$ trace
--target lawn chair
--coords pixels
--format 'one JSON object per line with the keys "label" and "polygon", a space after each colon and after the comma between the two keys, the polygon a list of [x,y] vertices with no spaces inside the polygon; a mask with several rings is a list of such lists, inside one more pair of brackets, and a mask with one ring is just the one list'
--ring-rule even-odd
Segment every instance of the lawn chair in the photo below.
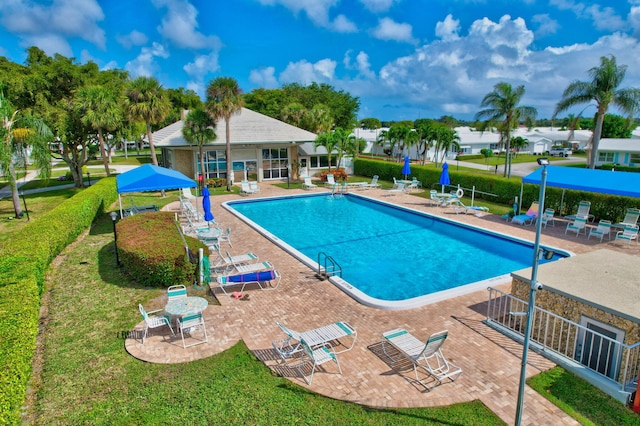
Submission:
{"label": "lawn chair", "polygon": [[380,188],[382,184],[378,183],[379,177],[378,175],[374,175],[371,181],[371,182],[364,186],[362,187],[367,189],[376,188]]}
{"label": "lawn chair", "polygon": [[238,264],[234,266],[238,274],[243,274],[271,269],[275,268],[270,262],[266,261],[262,262],[248,264]]}
{"label": "lawn chair", "polygon": [[218,257],[215,262],[211,264],[211,268],[217,271],[227,271],[239,265],[245,265],[243,264],[253,263],[258,261],[258,256],[253,253],[249,253],[238,255],[233,256],[226,250],[226,256],[222,254],[221,250],[218,244],[213,244],[209,246],[210,251],[212,251],[211,249],[217,253]]}
{"label": "lawn chair", "polygon": [[230,247],[234,247],[233,246],[230,239],[231,228],[227,228],[226,233],[218,235],[217,240],[218,244],[220,244],[223,242],[224,242],[228,243]]}
{"label": "lawn chair", "polygon": [[[178,319],[178,324],[177,326],[180,331],[182,339],[183,348],[185,348],[196,345],[208,342],[208,338],[206,330],[206,327],[202,313],[198,313],[191,315],[185,316]],[[185,339],[185,333],[192,337],[193,337],[192,332],[201,327],[203,333],[204,339],[198,340],[194,343],[186,344]]]}
{"label": "lawn chair", "polygon": [[550,224],[555,227],[554,217],[555,213],[555,209],[546,208],[544,211],[542,217],[541,215],[542,226],[546,227],[549,223]]}
{"label": "lawn chair", "polygon": [[412,362],[416,379],[420,383],[428,390],[430,390],[429,386],[419,378],[418,371],[419,367],[436,379],[436,385],[441,384],[442,380],[448,378],[453,381],[463,372],[461,368],[447,361],[442,353],[441,349],[448,335],[448,331],[445,330],[431,335],[425,343],[416,338],[407,331],[403,329],[396,329],[382,333],[382,348],[384,353],[393,361],[395,361],[393,357],[388,354],[385,345],[389,344],[395,348],[402,356]]}
{"label": "lawn chair", "polygon": [[615,238],[614,243],[620,241],[627,242],[629,245],[634,239],[637,245],[638,242],[638,236],[639,228],[636,224],[632,226],[626,226],[623,231],[618,231]]}
{"label": "lawn chair", "polygon": [[142,345],[149,329],[153,329],[161,327],[166,325],[170,328],[172,335],[176,336],[175,335],[169,318],[165,315],[152,315],[163,311],[162,309],[153,311],[147,312],[141,304],[139,304],[139,310],[143,318],[145,323],[144,330],[142,336]]}
{"label": "lawn chair", "polygon": [[581,233],[580,232],[584,231],[585,236],[586,234],[586,224],[587,220],[586,217],[576,217],[572,223],[568,223],[565,231],[565,235],[566,235],[568,231],[576,232],[576,236],[577,236]]}
{"label": "lawn chair", "polygon": [[438,195],[438,191],[436,190],[430,190],[430,201],[431,205],[439,206],[442,205],[442,200]]}
{"label": "lawn chair", "polygon": [[311,177],[308,177],[308,176],[304,178],[304,182],[302,186],[303,189],[310,189],[317,188],[317,185],[312,183]]}
{"label": "lawn chair", "polygon": [[601,243],[605,234],[610,241],[611,237],[610,231],[612,223],[608,220],[600,220],[598,224],[597,228],[592,228],[589,233],[588,238],[589,240],[592,235],[599,238]]}
{"label": "lawn chair", "polygon": [[254,189],[252,189],[249,182],[247,181],[241,181],[241,194],[248,195],[255,194],[253,193],[259,192]]}
{"label": "lawn chair", "polygon": [[192,194],[190,188],[182,188],[180,193],[179,194],[180,198],[185,200],[188,202],[190,202],[190,200],[194,200],[198,198]]}
{"label": "lawn chair", "polygon": [[275,290],[279,285],[281,277],[275,269],[261,271],[234,275],[222,275],[217,277],[216,280],[219,288],[227,295],[227,289],[231,287],[240,287],[240,292],[244,291],[245,287],[249,284],[257,284],[261,290]]}
{"label": "lawn chair", "polygon": [[482,206],[466,206],[463,202],[456,198],[456,199],[452,205],[456,214],[463,213],[465,214],[470,213],[478,215],[482,212],[487,212],[490,210],[486,207]]}
{"label": "lawn chair", "polygon": [[590,209],[591,203],[590,201],[580,201],[578,207],[576,214],[565,216],[566,220],[567,219],[573,220],[578,217],[584,217],[587,221],[592,222],[595,216],[589,213]]}
{"label": "lawn chair", "polygon": [[333,188],[336,183],[333,174],[327,174],[326,177],[327,181],[325,183],[325,187],[331,187]]}
{"label": "lawn chair", "polygon": [[[338,368],[339,374],[342,374],[341,368],[336,354],[329,345],[322,345],[314,349],[311,348],[306,342],[302,341],[301,343],[302,351],[302,356],[296,359],[298,363],[291,365],[287,364],[288,367],[298,370],[307,384],[311,385],[314,373],[317,367],[329,362],[335,362]],[[308,371],[308,365],[311,365],[311,371],[308,379],[303,368],[307,366],[306,370]],[[285,359],[285,365],[287,362]]]}
{"label": "lawn chair", "polygon": [[390,196],[392,195],[396,195],[398,193],[402,193],[406,192],[406,190],[405,183],[397,183],[397,186],[394,188],[385,190],[386,194]]}
{"label": "lawn chair", "polygon": [[172,285],[174,286],[170,286],[167,290],[167,302],[170,302],[174,300],[185,299],[187,298],[187,291],[185,286],[183,285]]}
{"label": "lawn chair", "polygon": [[511,223],[517,223],[523,225],[528,225],[532,224],[534,220],[536,220],[539,214],[539,203],[535,200],[525,214],[514,215],[511,219]]}
{"label": "lawn chair", "polygon": [[625,215],[624,219],[620,222],[616,223],[611,226],[619,228],[624,228],[628,226],[636,226],[640,215],[640,209],[632,208],[628,208]]}
{"label": "lawn chair", "polygon": [[[301,351],[301,341],[304,340],[312,349],[326,344],[330,344],[334,350],[339,344],[345,348],[334,352],[337,354],[349,351],[355,344],[357,337],[357,332],[350,324],[341,321],[303,332],[298,332],[290,329],[284,325],[278,322],[276,323],[288,337],[287,339],[273,341],[272,345],[276,351],[284,360]],[[339,340],[348,336],[353,339],[350,345],[342,344]]]}

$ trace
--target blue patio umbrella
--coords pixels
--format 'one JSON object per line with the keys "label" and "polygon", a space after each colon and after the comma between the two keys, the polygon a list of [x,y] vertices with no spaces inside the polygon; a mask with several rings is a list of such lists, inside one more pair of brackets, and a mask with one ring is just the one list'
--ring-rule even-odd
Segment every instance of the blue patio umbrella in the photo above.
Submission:
{"label": "blue patio umbrella", "polygon": [[449,185],[451,183],[448,171],[448,163],[445,162],[442,166],[442,170],[439,182],[442,186],[442,193],[444,193],[444,189],[445,185]]}
{"label": "blue patio umbrella", "polygon": [[208,221],[212,221],[214,218],[213,213],[212,215],[211,209],[210,194],[208,188],[205,186],[202,192],[203,197],[202,202],[203,209],[204,213],[204,220],[208,222]]}
{"label": "blue patio umbrella", "polygon": [[402,169],[402,173],[404,176],[405,181],[411,172],[410,171],[410,160],[409,156],[405,156],[404,159],[404,164]]}

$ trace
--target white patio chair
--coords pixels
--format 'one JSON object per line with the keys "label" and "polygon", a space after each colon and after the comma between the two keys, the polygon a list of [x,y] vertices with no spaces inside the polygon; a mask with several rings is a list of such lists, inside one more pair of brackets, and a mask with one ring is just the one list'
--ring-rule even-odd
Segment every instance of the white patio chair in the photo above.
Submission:
{"label": "white patio chair", "polygon": [[636,225],[632,226],[626,226],[623,231],[618,231],[616,235],[614,243],[618,241],[623,241],[629,244],[634,240],[638,244],[638,237],[639,227]]}
{"label": "white patio chair", "polygon": [[325,187],[334,187],[334,186],[336,183],[333,174],[329,174],[326,176],[327,180],[325,183]]}
{"label": "white patio chair", "polygon": [[555,209],[546,208],[545,209],[541,217],[542,222],[542,226],[546,227],[549,224],[555,227],[554,217],[555,213]]}
{"label": "white patio chair", "polygon": [[231,228],[227,228],[226,231],[226,233],[220,235],[217,239],[217,241],[219,245],[223,242],[224,242],[228,243],[230,247],[234,247],[233,246],[230,239]]}
{"label": "white patio chair", "polygon": [[599,237],[601,243],[605,234],[610,241],[612,235],[610,234],[612,222],[608,220],[600,220],[597,227],[590,230],[588,237],[589,240],[592,236]]}
{"label": "white patio chair", "polygon": [[310,189],[317,188],[317,185],[312,183],[311,177],[307,176],[308,177],[304,177],[304,182],[302,186],[303,189]]}
{"label": "white patio chair", "polygon": [[[177,326],[180,331],[182,340],[183,348],[185,348],[196,345],[208,342],[208,338],[206,330],[206,326],[201,312],[193,315],[184,316],[178,319],[178,324]],[[186,344],[185,339],[185,334],[187,334],[193,338],[193,332],[199,328],[201,328],[203,333],[203,338],[198,340],[197,338],[195,343]]]}
{"label": "white patio chair", "polygon": [[461,368],[447,361],[442,353],[441,349],[448,335],[447,330],[432,334],[428,339],[426,343],[424,343],[403,329],[395,329],[382,334],[382,348],[384,353],[393,361],[395,361],[393,357],[386,352],[385,344],[390,344],[404,357],[412,362],[416,379],[420,383],[428,389],[431,389],[424,381],[419,378],[418,372],[418,368],[421,368],[436,379],[436,384],[440,384],[446,377],[453,381],[463,372]]}
{"label": "white patio chair", "polygon": [[380,188],[382,184],[378,183],[379,177],[378,175],[374,175],[372,178],[371,182],[364,186],[363,187],[368,189],[373,188]]}
{"label": "white patio chair", "polygon": [[170,286],[167,290],[167,302],[174,301],[172,300],[186,299],[187,297],[187,291],[185,286],[183,285],[172,285],[174,286]]}
{"label": "white patio chair", "polygon": [[[272,345],[278,354],[284,359],[288,358],[302,350],[301,341],[304,340],[312,349],[322,345],[330,344],[334,350],[336,354],[342,353],[352,349],[357,339],[357,332],[348,322],[340,321],[332,324],[328,324],[317,328],[302,332],[295,331],[278,322],[276,323],[288,337],[287,339],[273,341]],[[339,340],[348,337],[353,339],[350,344],[343,343]],[[335,351],[336,346],[344,347],[339,351]]]}
{"label": "white patio chair", "polygon": [[[314,373],[317,367],[329,362],[335,362],[338,368],[340,374],[342,374],[341,368],[336,354],[328,344],[321,345],[313,350],[304,340],[301,343],[303,354],[298,363],[289,367],[297,369],[303,377],[307,384],[311,385]],[[311,363],[311,370],[308,381],[303,368]]]}
{"label": "white patio chair", "polygon": [[139,310],[143,318],[145,323],[144,330],[142,336],[142,344],[144,344],[145,337],[146,337],[149,329],[153,329],[161,327],[166,325],[171,331],[172,335],[176,336],[175,335],[169,319],[166,315],[153,315],[164,310],[161,309],[147,312],[141,304],[139,304]]}
{"label": "white patio chair", "polygon": [[586,221],[587,221],[586,217],[576,217],[572,223],[568,223],[565,232],[565,236],[569,230],[570,231],[575,232],[577,237],[583,230],[585,235],[586,235]]}

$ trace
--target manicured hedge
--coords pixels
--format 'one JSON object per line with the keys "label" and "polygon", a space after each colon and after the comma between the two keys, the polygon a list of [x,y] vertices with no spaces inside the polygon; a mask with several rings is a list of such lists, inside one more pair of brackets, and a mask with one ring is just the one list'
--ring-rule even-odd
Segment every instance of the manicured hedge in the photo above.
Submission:
{"label": "manicured hedge", "polygon": [[198,249],[203,248],[208,256],[207,246],[195,238],[184,236],[189,248],[191,261],[187,257],[179,232],[175,225],[175,213],[167,212],[152,212],[126,217],[117,224],[119,254],[126,271],[132,278],[141,284],[148,286],[163,287],[180,284],[187,285],[194,284]]}
{"label": "manicured hedge", "polygon": [[[640,198],[626,197],[580,191],[564,190],[552,187],[547,187],[545,194],[545,207],[554,209],[557,217],[575,213],[580,201],[587,200],[591,202],[590,213],[594,215],[596,221],[604,218],[618,223],[624,216],[627,208],[633,207],[640,208]],[[505,178],[499,175],[483,175],[467,172],[456,172],[454,168],[449,167],[449,172],[451,183],[469,189],[475,187],[476,191],[490,193],[498,196],[487,196],[476,192],[476,198],[507,205],[513,204],[516,197],[520,197],[522,180],[520,177]],[[358,175],[371,177],[377,174],[383,180],[392,180],[400,176],[403,164],[394,162],[363,159],[358,158],[354,162],[354,172]],[[411,164],[411,175],[421,181],[426,189],[440,189],[439,180],[442,170]],[[526,210],[534,200],[538,200],[540,186],[526,184],[522,189],[522,209]],[[562,204],[562,212],[559,210]]]}
{"label": "manicured hedge", "polygon": [[70,243],[89,227],[96,216],[104,211],[105,206],[111,205],[117,198],[115,178],[106,178],[72,197],[35,221],[29,223],[22,229],[14,234],[0,249],[0,424],[20,424],[20,409],[26,394],[26,388],[31,372],[31,364],[35,349],[39,321],[40,297],[43,291],[44,276],[50,262]]}

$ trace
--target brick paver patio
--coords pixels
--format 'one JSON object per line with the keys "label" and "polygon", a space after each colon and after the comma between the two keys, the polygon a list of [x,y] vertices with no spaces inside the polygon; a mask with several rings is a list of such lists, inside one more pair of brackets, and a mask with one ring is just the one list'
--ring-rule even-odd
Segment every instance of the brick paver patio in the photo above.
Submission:
{"label": "brick paver patio", "polygon": [[[483,324],[488,292],[479,291],[419,308],[401,311],[385,311],[362,306],[329,282],[318,279],[314,272],[219,206],[220,202],[238,198],[237,194],[214,197],[212,203],[216,220],[232,230],[233,255],[253,251],[263,260],[270,260],[283,277],[280,287],[273,291],[247,290],[250,300],[236,300],[223,294],[217,295],[221,305],[210,305],[204,312],[209,338],[208,343],[183,349],[180,338],[171,338],[169,331],[152,333],[143,345],[133,337],[126,340],[126,349],[132,356],[148,362],[165,363],[187,362],[216,354],[229,348],[242,339],[253,353],[276,373],[312,390],[329,397],[374,407],[419,407],[438,406],[479,399],[507,423],[514,423],[518,388],[522,346]],[[334,364],[326,364],[315,373],[312,386],[308,386],[296,371],[281,366],[270,342],[286,337],[275,323],[279,321],[294,329],[302,331],[340,320],[348,322],[356,328],[358,336],[354,349],[339,355],[343,375],[338,374]],[[408,364],[392,363],[381,351],[381,332],[402,326],[423,341],[432,333],[444,329],[449,329],[449,338],[442,349],[448,359],[463,368],[463,374],[454,382],[447,381],[429,391],[413,380],[413,371]],[[495,215],[455,215],[451,208],[431,207],[428,200],[406,194],[398,194],[385,200],[533,241],[536,227],[511,224]],[[639,246],[619,247],[607,242],[598,243],[593,239],[564,235],[565,223],[556,219],[556,226],[543,229],[542,244],[556,246],[578,254],[604,247],[636,254],[640,253]],[[522,424],[551,425],[578,423],[527,386]],[[527,372],[530,377],[555,365],[534,352],[530,352]],[[261,183],[260,197],[299,192]],[[368,190],[366,195],[383,198],[383,190]],[[177,209],[177,205],[169,205],[168,209]],[[140,322],[135,330],[143,329]],[[508,290],[507,284],[500,289]]]}

